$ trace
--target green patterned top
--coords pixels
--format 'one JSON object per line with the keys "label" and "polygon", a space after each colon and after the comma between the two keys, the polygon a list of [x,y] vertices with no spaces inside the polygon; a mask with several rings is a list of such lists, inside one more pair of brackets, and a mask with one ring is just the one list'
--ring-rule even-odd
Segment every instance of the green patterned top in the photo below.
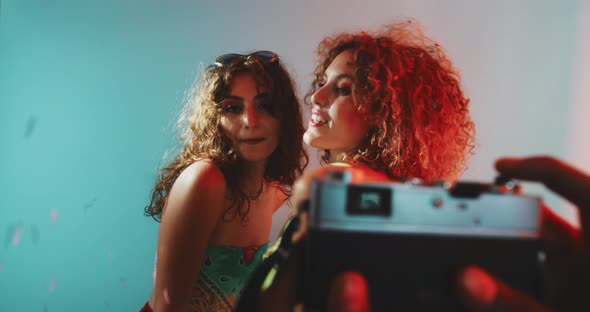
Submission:
{"label": "green patterned top", "polygon": [[261,262],[263,256],[270,246],[267,242],[265,245],[248,247],[230,246],[208,245],[202,267],[197,280],[193,288],[190,303],[191,311],[216,311],[229,312],[233,310],[244,286],[245,286],[251,273]]}

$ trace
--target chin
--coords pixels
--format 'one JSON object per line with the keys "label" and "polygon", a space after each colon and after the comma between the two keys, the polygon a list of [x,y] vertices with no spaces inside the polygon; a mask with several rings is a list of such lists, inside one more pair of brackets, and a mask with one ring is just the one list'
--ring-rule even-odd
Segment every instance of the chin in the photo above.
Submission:
{"label": "chin", "polygon": [[265,161],[269,159],[272,154],[274,150],[269,148],[259,147],[261,148],[244,149],[240,150],[239,154],[241,159],[245,161],[252,162],[256,162]]}
{"label": "chin", "polygon": [[321,143],[323,141],[321,136],[315,135],[308,132],[305,132],[303,136],[303,139],[304,143],[312,147],[317,148],[322,148]]}
{"label": "chin", "polygon": [[327,149],[331,149],[331,148],[330,144],[326,144],[325,140],[322,138],[317,138],[319,137],[313,138],[306,138],[304,135],[304,143],[311,147],[318,149],[326,150]]}
{"label": "chin", "polygon": [[269,159],[271,155],[271,153],[241,153],[239,157],[245,161],[252,162],[256,162],[265,161]]}

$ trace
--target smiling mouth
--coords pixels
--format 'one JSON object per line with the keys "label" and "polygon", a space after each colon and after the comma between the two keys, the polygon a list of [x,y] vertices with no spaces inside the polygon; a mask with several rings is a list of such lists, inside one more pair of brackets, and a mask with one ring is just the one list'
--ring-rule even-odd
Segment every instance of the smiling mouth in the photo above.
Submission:
{"label": "smiling mouth", "polygon": [[328,123],[328,121],[323,119],[318,115],[317,114],[313,114],[309,122],[310,125],[316,127],[320,127]]}

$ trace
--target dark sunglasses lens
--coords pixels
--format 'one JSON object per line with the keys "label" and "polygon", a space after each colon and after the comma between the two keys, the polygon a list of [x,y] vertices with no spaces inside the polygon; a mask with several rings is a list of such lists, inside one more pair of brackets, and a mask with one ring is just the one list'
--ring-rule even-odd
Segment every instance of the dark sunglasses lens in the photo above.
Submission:
{"label": "dark sunglasses lens", "polygon": [[226,54],[219,56],[215,61],[215,63],[219,65],[223,65],[231,63],[236,61],[242,58],[243,56],[239,54]]}
{"label": "dark sunglasses lens", "polygon": [[254,53],[253,52],[252,56],[263,59],[267,60],[271,60],[276,58],[279,56],[275,53],[270,51],[258,51]]}

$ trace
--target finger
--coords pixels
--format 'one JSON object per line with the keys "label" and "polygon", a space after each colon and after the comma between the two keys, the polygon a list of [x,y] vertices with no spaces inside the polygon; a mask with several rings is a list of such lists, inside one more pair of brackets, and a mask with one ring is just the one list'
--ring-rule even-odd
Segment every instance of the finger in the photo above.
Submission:
{"label": "finger", "polygon": [[538,312],[551,311],[521,292],[511,288],[499,280],[493,277],[481,268],[474,266],[469,266],[461,272],[459,276],[458,287],[459,297],[470,311],[502,312],[523,311],[531,311]]}
{"label": "finger", "polygon": [[581,231],[562,218],[547,206],[543,204],[542,207],[542,215],[541,236],[544,241],[548,242],[552,245],[560,248],[564,248],[571,251],[578,250],[582,247],[582,235]]}
{"label": "finger", "polygon": [[332,281],[330,291],[329,291],[327,312],[366,312],[370,311],[369,293],[368,284],[365,278],[359,272],[345,272],[340,274]]}
{"label": "finger", "polygon": [[308,228],[308,214],[309,213],[301,211],[298,216],[299,220],[299,225],[297,229],[293,234],[291,237],[291,239],[294,244],[299,243],[299,242],[304,240],[307,236]]}
{"label": "finger", "polygon": [[[512,177],[525,180],[542,182],[550,189],[567,199],[578,207],[582,229],[590,229],[590,176],[567,164],[555,158],[544,156],[535,156],[537,157],[519,158],[504,158],[497,161],[496,166],[499,172]],[[584,230],[584,242],[590,242],[590,230]]]}
{"label": "finger", "polygon": [[541,182],[545,184],[548,188],[569,200],[581,209],[590,206],[590,176],[571,166],[555,158],[544,156],[537,156],[525,158],[502,158],[497,161],[495,165],[497,170],[501,173],[511,177],[524,180]]}
{"label": "finger", "polygon": [[547,207],[544,207],[542,230],[541,234],[543,241],[548,242],[544,246],[546,256],[543,265],[544,293],[544,298],[545,302],[560,311],[574,311],[578,307],[583,306],[588,293],[588,282],[587,258],[582,247],[581,231],[565,221]]}

